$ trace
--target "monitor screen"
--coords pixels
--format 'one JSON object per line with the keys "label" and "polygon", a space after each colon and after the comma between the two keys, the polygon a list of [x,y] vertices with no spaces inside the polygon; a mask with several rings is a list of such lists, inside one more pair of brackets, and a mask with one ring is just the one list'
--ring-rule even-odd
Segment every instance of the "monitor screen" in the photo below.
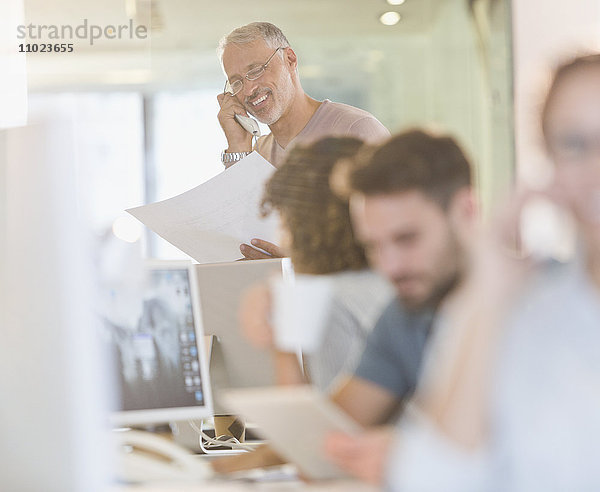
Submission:
{"label": "monitor screen", "polygon": [[226,388],[253,387],[270,386],[276,383],[275,372],[269,351],[254,347],[241,332],[239,325],[238,312],[244,293],[249,287],[258,282],[267,282],[271,276],[282,277],[282,259],[261,260],[195,265],[204,332],[208,335],[214,335],[217,339],[212,348],[210,366],[213,388],[217,397],[218,390]]}
{"label": "monitor screen", "polygon": [[211,401],[205,360],[204,341],[194,294],[193,270],[188,266],[163,264],[149,266],[145,271],[143,281],[138,284],[137,293],[125,288],[111,288],[105,305],[107,313],[102,318],[114,361],[116,385],[116,406],[112,421],[129,425],[205,417],[211,414]]}

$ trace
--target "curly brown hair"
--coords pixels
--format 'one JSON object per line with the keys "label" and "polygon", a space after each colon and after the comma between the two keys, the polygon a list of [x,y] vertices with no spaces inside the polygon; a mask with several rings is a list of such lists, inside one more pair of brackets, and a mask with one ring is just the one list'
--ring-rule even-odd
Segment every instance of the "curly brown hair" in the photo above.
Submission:
{"label": "curly brown hair", "polygon": [[267,215],[274,209],[279,212],[290,233],[290,256],[297,272],[311,274],[325,274],[348,270],[364,269],[368,265],[363,250],[355,240],[353,235],[347,201],[335,195],[330,189],[329,179],[336,162],[342,159],[352,159],[363,144],[359,139],[347,137],[328,137],[306,146],[296,146],[289,153],[284,163],[273,175],[267,183],[261,206],[263,215]]}

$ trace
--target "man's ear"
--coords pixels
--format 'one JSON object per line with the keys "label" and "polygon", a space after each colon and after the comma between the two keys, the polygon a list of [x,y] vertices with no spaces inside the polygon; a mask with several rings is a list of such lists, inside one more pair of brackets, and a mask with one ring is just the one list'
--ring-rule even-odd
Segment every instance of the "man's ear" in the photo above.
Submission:
{"label": "man's ear", "polygon": [[284,61],[289,68],[293,71],[297,71],[298,61],[297,56],[293,49],[290,47],[288,47],[284,49]]}
{"label": "man's ear", "polygon": [[477,199],[473,187],[464,187],[456,192],[450,204],[450,217],[456,229],[457,233],[467,239],[471,234],[478,221],[479,213],[479,209]]}
{"label": "man's ear", "polygon": [[465,187],[457,191],[452,201],[452,205],[453,213],[457,215],[455,216],[464,220],[471,221],[477,218],[478,214],[478,205],[474,189],[471,187]]}

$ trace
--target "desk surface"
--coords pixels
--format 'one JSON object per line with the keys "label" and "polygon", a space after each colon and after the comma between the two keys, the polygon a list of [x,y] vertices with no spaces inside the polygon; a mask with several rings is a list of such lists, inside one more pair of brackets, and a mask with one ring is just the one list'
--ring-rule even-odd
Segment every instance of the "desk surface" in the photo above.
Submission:
{"label": "desk surface", "polygon": [[344,480],[326,481],[308,483],[296,478],[296,469],[290,465],[266,469],[257,469],[240,472],[227,476],[219,475],[196,482],[185,481],[161,482],[157,481],[140,484],[124,485],[114,485],[106,492],[228,492],[246,490],[259,492],[288,491],[333,492],[373,492],[380,489],[357,481],[342,479]]}
{"label": "desk surface", "polygon": [[[373,492],[379,490],[379,488],[349,479],[314,482],[306,482],[298,479],[297,469],[292,465],[287,465],[247,470],[234,473],[230,475],[213,475],[206,479],[190,480],[158,480],[132,484],[114,484],[108,488],[106,492],[228,492],[246,490],[261,492],[286,491],[341,492]],[[197,459],[207,462],[219,456],[207,455],[197,455]]]}
{"label": "desk surface", "polygon": [[351,481],[339,481],[325,482],[310,484],[299,481],[265,482],[225,481],[218,479],[194,484],[182,483],[184,482],[174,483],[137,485],[127,486],[116,486],[109,489],[109,492],[231,492],[243,490],[255,491],[260,492],[265,491],[269,492],[278,491],[284,492],[289,491],[332,492],[376,492],[378,488],[357,482]]}

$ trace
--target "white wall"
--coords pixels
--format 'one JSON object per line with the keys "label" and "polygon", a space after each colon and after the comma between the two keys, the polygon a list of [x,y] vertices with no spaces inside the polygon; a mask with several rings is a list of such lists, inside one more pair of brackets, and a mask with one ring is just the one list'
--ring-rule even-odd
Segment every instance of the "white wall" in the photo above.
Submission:
{"label": "white wall", "polygon": [[0,326],[3,334],[0,349],[0,393],[3,397],[0,422],[0,464],[0,490],[77,492],[106,490],[105,443],[108,433],[103,424],[107,419],[105,387],[101,380],[104,373],[91,311],[92,289],[91,265],[80,219],[78,205],[84,193],[77,186],[74,128],[70,123],[53,117],[29,126],[0,132],[0,241]]}
{"label": "white wall", "polygon": [[23,15],[23,0],[1,0],[0,5],[0,75],[0,109],[0,128],[24,125],[26,121],[27,104],[26,65],[25,54],[17,52],[17,48],[13,34],[18,24],[22,23]]}

